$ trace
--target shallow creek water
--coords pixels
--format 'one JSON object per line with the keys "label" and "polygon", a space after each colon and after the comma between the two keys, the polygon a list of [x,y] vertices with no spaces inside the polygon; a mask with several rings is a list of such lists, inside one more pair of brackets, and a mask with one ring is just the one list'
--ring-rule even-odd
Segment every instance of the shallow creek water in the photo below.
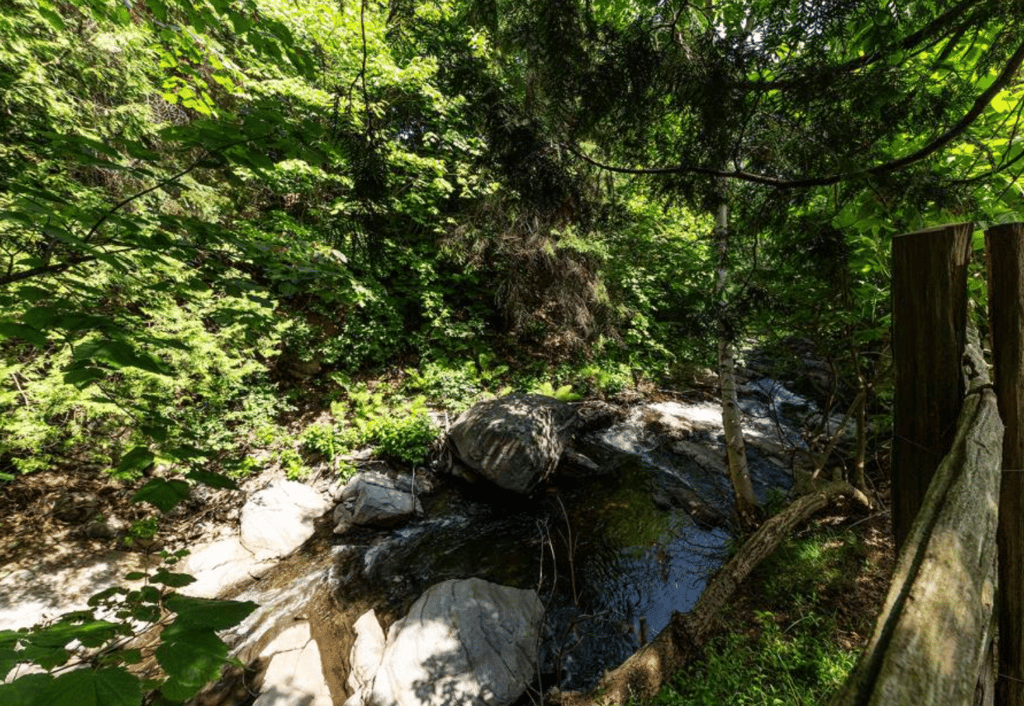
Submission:
{"label": "shallow creek water", "polygon": [[[594,685],[604,670],[614,667],[669,623],[672,611],[686,611],[695,603],[711,573],[723,563],[730,535],[725,529],[698,527],[686,512],[666,506],[658,491],[666,482],[684,486],[708,504],[727,510],[730,503],[727,479],[643,437],[639,411],[594,441],[609,451],[608,471],[587,477],[558,477],[530,498],[514,497],[484,483],[473,485],[452,479],[434,494],[422,496],[424,517],[394,530],[355,529],[333,537],[328,516],[317,536],[267,576],[233,597],[258,602],[262,607],[234,631],[239,656],[246,662],[255,657],[268,639],[291,621],[308,619],[321,651],[325,674],[337,704],[341,703],[356,617],[373,607],[385,627],[402,615],[422,592],[439,581],[475,576],[514,587],[536,589],[546,607],[539,686],[584,689]],[[718,454],[720,414],[712,403],[662,403],[671,414],[709,422],[705,428],[699,423],[694,438]],[[788,488],[792,480],[780,463],[751,448],[750,463],[757,493],[763,498],[770,488]],[[796,429],[773,420],[758,427],[752,417],[749,428],[781,445],[799,443]],[[774,402],[748,402],[745,408],[758,415]]]}

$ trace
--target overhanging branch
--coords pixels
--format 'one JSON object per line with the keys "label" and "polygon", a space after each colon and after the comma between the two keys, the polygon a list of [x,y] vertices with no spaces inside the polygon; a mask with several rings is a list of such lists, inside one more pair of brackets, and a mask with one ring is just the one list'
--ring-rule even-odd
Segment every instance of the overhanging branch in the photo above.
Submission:
{"label": "overhanging branch", "polygon": [[640,168],[623,167],[600,162],[571,145],[563,145],[570,152],[591,165],[610,172],[637,175],[695,174],[731,179],[780,188],[804,188],[833,185],[842,182],[873,176],[879,176],[899,171],[936,153],[962,134],[980,117],[996,95],[1008,85],[1024,62],[1024,43],[1022,41],[993,83],[977,97],[970,110],[954,125],[923,147],[905,156],[861,170],[824,176],[798,179],[787,179],[739,170],[727,171],[695,165],[675,165],[662,167]]}

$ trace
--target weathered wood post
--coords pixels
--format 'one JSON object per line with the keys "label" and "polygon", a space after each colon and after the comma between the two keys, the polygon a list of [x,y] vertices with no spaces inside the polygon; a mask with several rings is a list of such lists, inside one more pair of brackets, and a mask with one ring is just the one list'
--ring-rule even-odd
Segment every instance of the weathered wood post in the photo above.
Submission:
{"label": "weathered wood post", "polygon": [[996,390],[1000,415],[1005,426],[1002,449],[1002,479],[999,504],[998,546],[998,676],[996,684],[996,706],[1024,706],[1024,430],[1021,425],[1024,412],[1024,223],[997,225],[986,232],[986,246],[989,287],[989,309]]}
{"label": "weathered wood post", "polygon": [[961,369],[967,314],[966,276],[971,253],[972,223],[961,223],[898,236],[893,241],[893,348],[895,375],[894,404],[894,431],[891,474],[892,518],[897,547],[903,544],[937,467],[951,447],[957,419],[964,397]]}

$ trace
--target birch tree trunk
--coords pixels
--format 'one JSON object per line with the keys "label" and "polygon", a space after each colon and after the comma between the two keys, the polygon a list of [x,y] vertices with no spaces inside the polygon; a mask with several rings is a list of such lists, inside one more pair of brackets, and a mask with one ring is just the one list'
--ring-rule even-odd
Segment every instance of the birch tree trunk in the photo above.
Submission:
{"label": "birch tree trunk", "polygon": [[714,236],[717,258],[717,263],[715,296],[718,308],[718,357],[723,426],[727,453],[727,467],[734,495],[738,518],[743,529],[751,529],[757,524],[758,506],[748,470],[737,391],[732,333],[726,319],[725,306],[725,292],[728,282],[728,206],[724,199],[716,211]]}

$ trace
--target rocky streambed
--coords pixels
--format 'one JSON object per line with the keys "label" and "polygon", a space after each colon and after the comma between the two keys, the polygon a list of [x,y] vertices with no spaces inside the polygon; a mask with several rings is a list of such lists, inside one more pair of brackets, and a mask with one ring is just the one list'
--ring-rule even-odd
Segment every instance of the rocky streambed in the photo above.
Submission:
{"label": "rocky streambed", "polygon": [[[185,593],[252,600],[262,606],[226,637],[246,669],[235,670],[196,701],[201,704],[347,706],[378,704],[529,703],[549,688],[585,689],[668,624],[672,611],[691,608],[711,573],[724,561],[732,504],[722,461],[720,412],[715,401],[678,401],[615,407],[563,405],[550,399],[512,398],[515,413],[495,403],[477,410],[477,429],[454,429],[451,461],[436,471],[401,472],[371,460],[349,483],[318,489],[281,480],[249,495],[241,513],[239,532],[195,548],[184,569],[201,579]],[[814,413],[813,406],[776,383],[762,380],[747,384],[744,408],[752,475],[758,496],[790,488],[793,456],[801,454],[800,422]],[[508,468],[513,479],[494,477],[492,465]],[[483,446],[460,446],[460,436]]]}

